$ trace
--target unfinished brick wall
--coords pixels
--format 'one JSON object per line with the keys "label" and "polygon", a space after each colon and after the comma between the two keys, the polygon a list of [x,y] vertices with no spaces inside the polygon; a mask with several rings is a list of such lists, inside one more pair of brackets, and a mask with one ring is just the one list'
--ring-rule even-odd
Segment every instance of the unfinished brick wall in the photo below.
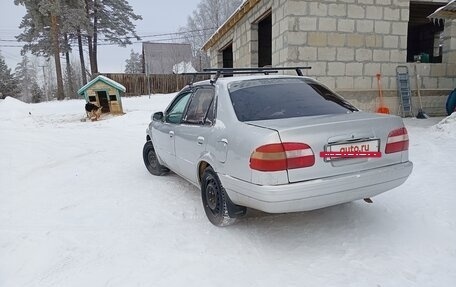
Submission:
{"label": "unfinished brick wall", "polygon": [[[305,73],[317,79],[348,97],[356,98],[363,94],[374,96],[377,89],[376,73],[382,73],[382,85],[387,95],[395,96],[396,86],[396,66],[401,65],[408,65],[411,77],[411,86],[414,91],[417,87],[415,70],[421,77],[419,84],[424,96],[428,94],[442,101],[449,91],[456,87],[456,21],[446,21],[444,35],[443,64],[419,63],[407,63],[407,40],[410,5],[410,0],[324,0],[318,1],[296,0],[263,0],[209,50],[213,67],[221,67],[221,49],[229,43],[233,42],[234,67],[258,66],[258,43],[256,21],[270,9],[272,16],[272,66],[284,66],[309,65],[313,68]],[[436,2],[445,4],[450,1],[440,1],[418,0],[414,2]],[[386,100],[391,101],[391,105],[397,105],[397,98]],[[369,110],[376,104],[371,102]],[[441,102],[431,104],[437,107]],[[366,109],[364,101],[360,101]]]}

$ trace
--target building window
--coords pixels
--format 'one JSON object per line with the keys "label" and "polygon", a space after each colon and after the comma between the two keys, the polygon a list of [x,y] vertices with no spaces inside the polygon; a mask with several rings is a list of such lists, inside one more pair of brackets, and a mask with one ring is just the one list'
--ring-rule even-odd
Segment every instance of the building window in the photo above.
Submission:
{"label": "building window", "polygon": [[443,41],[442,37],[442,33],[444,29],[444,25],[441,21],[433,22],[426,17],[432,13],[437,9],[443,5],[441,4],[433,3],[411,2],[410,5],[410,16],[408,28],[407,51],[407,62],[442,63],[442,45]]}
{"label": "building window", "polygon": [[258,22],[258,67],[272,66],[272,15],[273,14],[269,13]]}
{"label": "building window", "polygon": [[115,95],[109,95],[109,100],[112,101],[117,101],[117,96]]}
{"label": "building window", "polygon": [[94,96],[89,96],[89,102],[97,102],[96,97]]}

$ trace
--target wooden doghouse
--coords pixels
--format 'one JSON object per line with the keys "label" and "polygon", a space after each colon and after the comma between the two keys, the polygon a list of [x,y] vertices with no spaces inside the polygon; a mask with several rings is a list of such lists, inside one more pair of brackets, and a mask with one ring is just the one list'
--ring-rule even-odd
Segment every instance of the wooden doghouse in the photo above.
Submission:
{"label": "wooden doghouse", "polygon": [[125,92],[126,88],[122,85],[104,76],[100,75],[95,78],[78,90],[78,94],[84,97],[87,102],[90,102],[102,108],[102,113],[106,113],[119,114],[123,113],[121,97]]}

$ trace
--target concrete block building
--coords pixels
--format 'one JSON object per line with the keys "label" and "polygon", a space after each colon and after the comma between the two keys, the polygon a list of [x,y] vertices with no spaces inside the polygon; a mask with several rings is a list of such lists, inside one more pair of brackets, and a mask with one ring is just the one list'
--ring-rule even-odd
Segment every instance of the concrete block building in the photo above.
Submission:
{"label": "concrete block building", "polygon": [[[211,56],[211,67],[234,67],[293,66],[308,65],[313,67],[306,74],[318,79],[350,100],[359,107],[366,110],[375,110],[378,85],[376,74],[380,73],[387,104],[394,114],[399,112],[396,77],[396,68],[403,65],[408,66],[413,93],[419,88],[424,98],[424,106],[430,114],[443,114],[446,95],[456,87],[456,20],[442,20],[432,21],[426,17],[450,1],[372,0],[245,0],[239,9],[216,31],[203,47]],[[414,101],[414,106],[418,109],[418,101]]]}

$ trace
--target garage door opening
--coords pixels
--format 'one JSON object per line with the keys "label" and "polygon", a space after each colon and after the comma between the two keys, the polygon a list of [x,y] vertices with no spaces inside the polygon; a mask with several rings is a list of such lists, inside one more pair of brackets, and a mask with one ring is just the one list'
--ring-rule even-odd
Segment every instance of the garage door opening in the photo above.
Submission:
{"label": "garage door opening", "polygon": [[233,68],[233,48],[232,44],[229,44],[226,48],[222,50],[222,56],[223,64],[223,68]]}
{"label": "garage door opening", "polygon": [[[224,48],[221,52],[222,56],[222,67],[225,68],[233,68],[233,46],[231,42],[229,45]],[[234,75],[225,74],[224,77],[231,77]]]}
{"label": "garage door opening", "polygon": [[408,28],[407,51],[407,62],[441,63],[442,61],[443,32],[444,28],[443,22],[439,21],[435,22],[430,21],[427,16],[431,14],[443,4],[411,2],[410,7],[410,15]]}

